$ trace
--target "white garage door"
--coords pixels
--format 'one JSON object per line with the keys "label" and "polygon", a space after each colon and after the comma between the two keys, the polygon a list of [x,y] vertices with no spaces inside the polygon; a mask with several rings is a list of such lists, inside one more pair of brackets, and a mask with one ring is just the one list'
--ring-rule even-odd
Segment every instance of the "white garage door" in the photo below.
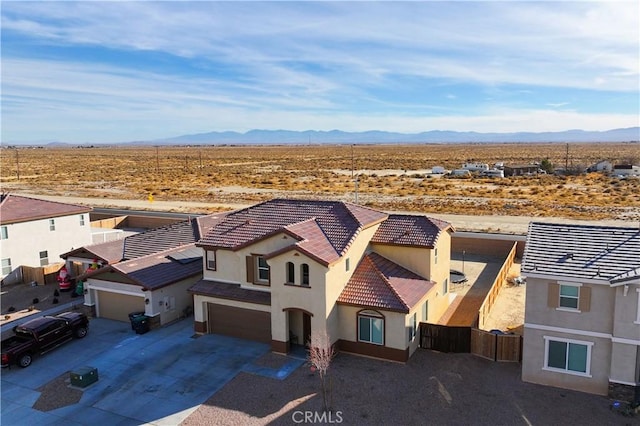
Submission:
{"label": "white garage door", "polygon": [[129,321],[128,314],[134,312],[144,312],[145,310],[144,297],[140,297],[104,291],[98,291],[98,298],[97,317],[112,319],[120,321]]}

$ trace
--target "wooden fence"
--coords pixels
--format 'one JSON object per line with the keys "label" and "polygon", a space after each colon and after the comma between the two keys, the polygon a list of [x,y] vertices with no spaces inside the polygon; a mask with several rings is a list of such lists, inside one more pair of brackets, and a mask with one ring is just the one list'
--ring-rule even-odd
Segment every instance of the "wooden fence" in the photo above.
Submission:
{"label": "wooden fence", "polygon": [[480,307],[478,313],[478,318],[475,324],[477,328],[484,328],[486,319],[500,291],[507,281],[509,272],[514,262],[517,249],[517,242],[514,242],[510,251],[506,258],[481,306]]}
{"label": "wooden fence", "polygon": [[25,283],[37,282],[39,285],[52,284],[56,283],[57,274],[60,269],[65,263],[58,263],[41,267],[37,267],[21,266],[22,272],[22,281]]}
{"label": "wooden fence", "polygon": [[420,348],[436,350],[441,352],[470,353],[492,361],[513,362],[520,362],[522,350],[522,336],[513,334],[496,334],[470,327],[449,326],[425,323],[420,323]]}

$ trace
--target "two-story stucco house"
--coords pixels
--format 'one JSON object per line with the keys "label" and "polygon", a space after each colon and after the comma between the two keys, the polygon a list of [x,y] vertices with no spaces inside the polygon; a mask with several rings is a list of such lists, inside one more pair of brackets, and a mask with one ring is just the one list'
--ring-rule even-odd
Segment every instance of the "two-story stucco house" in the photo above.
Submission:
{"label": "two-story stucco house", "polygon": [[449,304],[448,285],[452,226],[445,222],[419,215],[391,215],[349,203],[328,201],[272,200],[228,214],[196,244],[204,250],[204,278],[190,289],[194,298],[195,330],[200,333],[219,333],[271,343],[273,351],[287,353],[293,345],[307,343],[312,332],[326,332],[339,350],[405,362],[418,346],[417,328],[420,321],[437,321]]}
{"label": "two-story stucco house", "polygon": [[92,240],[89,213],[93,209],[89,207],[49,201],[10,194],[2,194],[0,204],[0,252],[2,269],[1,274],[6,281],[20,280],[17,268],[22,265],[34,267],[45,266],[52,263],[61,262],[60,254],[81,246],[90,244]]}
{"label": "two-story stucco house", "polygon": [[541,223],[530,223],[521,271],[527,278],[522,377],[524,381],[606,395],[631,399],[640,384],[640,229],[594,226]]}

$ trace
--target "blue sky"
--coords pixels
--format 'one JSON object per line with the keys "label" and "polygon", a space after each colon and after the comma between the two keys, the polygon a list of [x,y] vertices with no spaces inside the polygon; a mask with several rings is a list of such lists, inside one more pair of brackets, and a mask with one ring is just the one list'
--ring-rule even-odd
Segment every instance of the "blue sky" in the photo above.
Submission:
{"label": "blue sky", "polygon": [[63,141],[77,143],[146,140],[213,131],[264,129],[365,131],[380,130],[410,133],[433,130],[496,132],[528,131],[603,130],[640,125],[640,2],[523,2],[288,2],[46,1],[2,1],[2,142]]}

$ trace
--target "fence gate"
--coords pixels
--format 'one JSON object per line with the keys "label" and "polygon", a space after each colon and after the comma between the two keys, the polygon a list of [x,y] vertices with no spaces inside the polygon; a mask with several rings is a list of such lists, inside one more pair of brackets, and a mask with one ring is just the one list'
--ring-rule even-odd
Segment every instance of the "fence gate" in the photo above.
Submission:
{"label": "fence gate", "polygon": [[471,327],[461,327],[449,326],[425,323],[420,323],[420,348],[430,349],[442,352],[469,353],[471,345]]}

